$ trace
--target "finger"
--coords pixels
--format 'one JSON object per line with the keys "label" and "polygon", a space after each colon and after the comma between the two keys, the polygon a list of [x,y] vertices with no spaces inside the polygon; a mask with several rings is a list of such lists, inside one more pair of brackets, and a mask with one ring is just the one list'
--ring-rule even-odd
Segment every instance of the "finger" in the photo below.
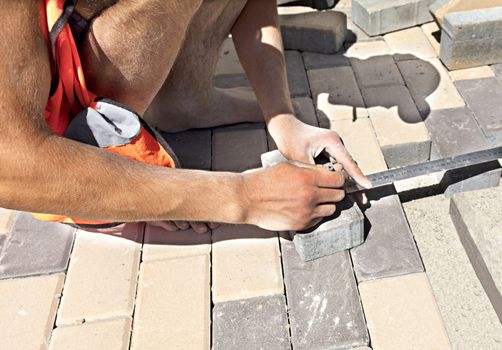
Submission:
{"label": "finger", "polygon": [[344,199],[345,195],[345,191],[340,189],[322,188],[317,190],[317,199],[318,199],[317,203],[332,203],[339,202]]}
{"label": "finger", "polygon": [[219,227],[220,225],[220,223],[214,222],[210,222],[206,224],[208,225],[210,229],[215,229]]}
{"label": "finger", "polygon": [[341,172],[326,171],[324,169],[317,171],[316,178],[316,185],[320,187],[329,188],[339,188],[343,187],[345,180],[344,174]]}
{"label": "finger", "polygon": [[195,222],[191,221],[190,224],[190,225],[195,232],[200,234],[205,233],[208,231],[208,228],[205,223],[199,222]]}
{"label": "finger", "polygon": [[360,169],[351,156],[342,144],[336,144],[332,143],[327,147],[327,151],[336,158],[338,162],[342,164],[346,172],[360,185],[365,188],[371,188],[372,186],[371,182],[364,175]]}
{"label": "finger", "polygon": [[336,205],[334,204],[323,204],[316,207],[313,212],[313,216],[317,218],[321,218],[333,215],[335,213],[336,209]]}
{"label": "finger", "polygon": [[187,230],[190,226],[188,222],[184,221],[174,221],[174,224],[181,230]]}
{"label": "finger", "polygon": [[154,221],[148,223],[154,226],[159,227],[171,232],[174,232],[179,230],[177,226],[171,221]]}

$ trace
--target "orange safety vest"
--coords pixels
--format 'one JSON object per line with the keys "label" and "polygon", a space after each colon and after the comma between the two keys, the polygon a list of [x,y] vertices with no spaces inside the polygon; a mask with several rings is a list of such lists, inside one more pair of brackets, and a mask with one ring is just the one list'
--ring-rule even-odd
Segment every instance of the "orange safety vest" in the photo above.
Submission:
{"label": "orange safety vest", "polygon": [[[179,167],[179,162],[169,146],[162,137],[134,112],[125,106],[113,101],[96,96],[87,89],[79,54],[68,21],[74,9],[74,0],[41,0],[44,5],[48,27],[52,64],[52,78],[51,93],[45,109],[45,120],[52,131],[57,134],[80,142],[96,146],[134,160],[155,165],[169,167]],[[33,213],[36,218],[46,221],[60,222],[87,227],[109,227],[119,223],[115,223],[71,218],[59,215]]]}

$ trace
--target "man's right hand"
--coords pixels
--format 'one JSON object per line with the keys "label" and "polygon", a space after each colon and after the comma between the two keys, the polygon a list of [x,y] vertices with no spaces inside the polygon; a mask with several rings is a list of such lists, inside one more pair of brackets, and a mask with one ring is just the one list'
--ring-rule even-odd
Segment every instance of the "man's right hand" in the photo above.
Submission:
{"label": "man's right hand", "polygon": [[288,163],[284,163],[273,167],[244,173],[244,194],[247,207],[246,222],[266,229],[279,231],[288,230],[301,230],[314,225],[321,221],[323,217],[332,215],[336,209],[336,203],[342,200],[345,195],[344,186],[344,177],[341,171],[332,172],[322,168],[306,167],[299,167]]}

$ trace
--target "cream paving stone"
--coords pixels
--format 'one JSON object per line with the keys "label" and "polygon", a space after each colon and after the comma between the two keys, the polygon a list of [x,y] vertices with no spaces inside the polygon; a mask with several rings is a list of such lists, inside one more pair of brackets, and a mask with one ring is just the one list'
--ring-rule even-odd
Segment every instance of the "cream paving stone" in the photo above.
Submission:
{"label": "cream paving stone", "polygon": [[197,233],[190,228],[186,230],[173,232],[167,231],[161,228],[146,223],[144,242],[142,250],[142,261],[150,261],[198,255],[210,254],[211,250],[211,234],[209,231],[203,234]]}
{"label": "cream paving stone", "polygon": [[386,55],[390,55],[391,51],[387,43],[383,40],[376,40],[370,41],[357,42],[352,45],[346,49],[346,56],[350,58],[356,58],[360,60],[365,60],[371,57]]}
{"label": "cream paving stone", "polygon": [[433,58],[437,56],[429,41],[422,30],[418,27],[414,27],[404,30],[398,31],[384,35],[384,39],[390,48],[391,52],[397,60],[412,59],[421,58],[419,59],[428,58]]}
{"label": "cream paving stone", "polygon": [[87,350],[91,349],[122,350],[128,350],[131,330],[132,319],[130,317],[126,318],[122,318],[97,322],[85,323],[81,325],[73,326],[59,327],[53,330],[49,346],[49,350]]}
{"label": "cream paving stone", "polygon": [[0,281],[0,348],[11,350],[46,349],[53,326],[59,300],[65,276],[62,272],[57,274],[32,277],[9,279]]}
{"label": "cream paving stone", "polygon": [[117,317],[132,316],[140,256],[141,244],[143,237],[144,224],[135,223],[126,225],[120,232],[113,234],[96,233],[78,230],[69,266],[64,290],[56,322],[57,326],[80,324],[84,322]]}
{"label": "cream paving stone", "polygon": [[364,174],[369,174],[387,170],[386,164],[370,119],[366,118],[364,119],[358,119],[354,121],[350,120],[337,120],[332,122],[331,129],[336,131],[342,139],[346,148],[357,163]]}
{"label": "cream paving stone", "polygon": [[280,15],[284,15],[297,14],[311,12],[317,11],[311,7],[307,6],[279,6],[277,8],[279,16]]}
{"label": "cream paving stone", "polygon": [[359,283],[359,290],[370,336],[373,350],[434,349],[449,350],[451,346],[427,277],[425,273],[416,273],[407,275]]}
{"label": "cream paving stone", "polygon": [[212,231],[212,291],[213,303],[219,302],[279,294],[283,294],[283,280],[278,238],[276,233],[264,230],[256,226],[246,225],[223,225]]}
{"label": "cream paving stone", "polygon": [[9,233],[10,229],[12,225],[13,219],[16,212],[8,209],[0,208],[0,235],[6,234]]}
{"label": "cream paving stone", "polygon": [[486,78],[495,77],[493,70],[488,66],[482,66],[478,67],[470,68],[448,71],[450,76],[453,81],[462,80],[466,80],[482,78]]}
{"label": "cream paving stone", "polygon": [[433,21],[422,25],[421,28],[427,38],[433,49],[435,54],[435,56],[439,56],[440,48],[440,44],[436,36],[440,36],[440,29],[437,24],[437,23]]}
{"label": "cream paving stone", "polygon": [[141,266],[132,335],[131,349],[170,349],[197,350],[210,348],[210,312],[211,308],[210,289],[210,263],[208,254],[188,257],[148,262],[143,262]]}
{"label": "cream paving stone", "polygon": [[220,53],[218,62],[215,71],[214,75],[217,76],[228,75],[241,74],[245,74],[244,70],[241,64],[231,37],[227,37],[224,41],[220,49]]}

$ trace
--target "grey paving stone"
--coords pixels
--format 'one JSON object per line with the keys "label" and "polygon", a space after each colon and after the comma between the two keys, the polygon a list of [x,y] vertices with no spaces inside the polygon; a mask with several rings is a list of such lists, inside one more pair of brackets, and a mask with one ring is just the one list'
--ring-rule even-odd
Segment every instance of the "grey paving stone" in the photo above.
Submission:
{"label": "grey paving stone", "polygon": [[502,169],[497,161],[486,163],[468,168],[471,170],[460,169],[455,171],[446,172],[445,176],[442,181],[442,184],[445,189],[444,194],[446,198],[450,198],[456,193],[465,192],[499,186],[502,174]]}
{"label": "grey paving stone", "polygon": [[368,345],[369,340],[368,335],[350,259],[349,253],[345,251],[308,262],[304,262],[296,251],[292,242],[281,238],[281,244],[287,297],[291,329],[293,348],[297,350],[347,349],[359,346]]}
{"label": "grey paving stone", "polygon": [[454,82],[457,89],[463,97],[467,105],[473,113],[481,129],[488,138],[492,138],[497,136],[497,134],[502,135],[502,83],[496,78],[483,78],[481,79],[460,80]]}
{"label": "grey paving stone", "polygon": [[367,220],[367,235],[365,243],[351,250],[354,268],[358,282],[418,272],[422,272],[424,269],[410,230],[397,195],[391,194],[395,192],[392,187],[385,187],[368,192],[369,206],[363,212]]}
{"label": "grey paving stone", "polygon": [[10,235],[5,243],[3,254],[0,258],[0,279],[34,275],[46,274],[64,271],[67,269],[70,254],[75,232],[74,228],[64,224],[43,222],[35,219],[30,213],[19,213],[16,218],[12,227]]}
{"label": "grey paving stone", "polygon": [[292,101],[295,114],[298,119],[307,124],[313,126],[318,126],[319,124],[312,99],[308,97],[299,97],[297,98],[293,98]]}
{"label": "grey paving stone", "polygon": [[260,123],[245,123],[237,125],[217,128],[213,129],[212,142],[212,170],[221,171],[241,172],[248,169],[257,168],[261,167],[260,155],[268,150],[267,139],[264,125]]}
{"label": "grey paving stone", "polygon": [[392,1],[388,0],[384,1],[380,0],[352,0],[352,20],[365,31],[369,35],[377,35],[410,27],[427,22],[431,21],[432,17],[428,11],[428,7],[433,0],[404,0]]}
{"label": "grey paving stone", "polygon": [[497,64],[491,65],[491,68],[495,74],[499,79],[502,79],[502,63]]}
{"label": "grey paving stone", "polygon": [[450,201],[441,195],[417,200],[403,204],[406,215],[418,247],[446,329],[453,348],[461,350],[482,349],[502,349],[502,327],[492,306],[478,279],[458,236],[448,213]]}
{"label": "grey paving stone", "polygon": [[498,63],[502,61],[502,18],[502,7],[494,7],[490,8],[458,12],[453,12],[445,14],[443,21],[442,28],[440,52],[440,57],[442,61],[450,70],[480,66],[487,64]]}
{"label": "grey paving stone", "polygon": [[181,164],[182,168],[194,169],[211,170],[211,129],[205,129],[203,130],[192,130],[175,133],[162,133],[162,134],[173,150],[179,159]]}
{"label": "grey paving stone", "polygon": [[347,19],[345,14],[337,11],[328,11],[324,12],[311,12],[298,14],[282,15],[279,17],[284,48],[289,49],[322,53],[327,54],[331,54],[335,53],[341,49],[346,36]]}
{"label": "grey paving stone", "polygon": [[291,97],[310,96],[310,90],[304,65],[302,56],[300,52],[292,50],[285,50],[285,55],[287,76],[289,89],[290,91]]}
{"label": "grey paving stone", "polygon": [[357,58],[349,58],[354,71],[358,84],[361,89],[371,87],[394,86],[404,86],[404,82],[400,72],[392,56],[390,55],[379,56],[371,57],[365,60],[361,60]]}
{"label": "grey paving stone", "polygon": [[252,349],[291,349],[288,327],[288,320],[285,299],[283,295],[263,297],[218,303],[215,304],[213,310],[213,340],[212,349],[217,350]]}
{"label": "grey paving stone", "polygon": [[450,213],[458,234],[480,281],[494,308],[500,321],[502,321],[502,236],[499,231],[502,226],[501,208],[502,204],[502,186],[494,188],[455,194],[451,200]]}
{"label": "grey paving stone", "polygon": [[241,73],[235,73],[237,74],[218,75],[213,78],[213,85],[218,88],[223,88],[223,89],[227,88],[242,87],[249,87],[250,85],[246,75]]}
{"label": "grey paving stone", "polygon": [[333,54],[329,55],[327,54],[322,54],[311,52],[306,51],[302,53],[303,55],[304,63],[307,70],[313,69],[317,69],[333,67],[342,66],[350,66],[350,62],[348,58],[342,54],[338,53],[339,54]]}

